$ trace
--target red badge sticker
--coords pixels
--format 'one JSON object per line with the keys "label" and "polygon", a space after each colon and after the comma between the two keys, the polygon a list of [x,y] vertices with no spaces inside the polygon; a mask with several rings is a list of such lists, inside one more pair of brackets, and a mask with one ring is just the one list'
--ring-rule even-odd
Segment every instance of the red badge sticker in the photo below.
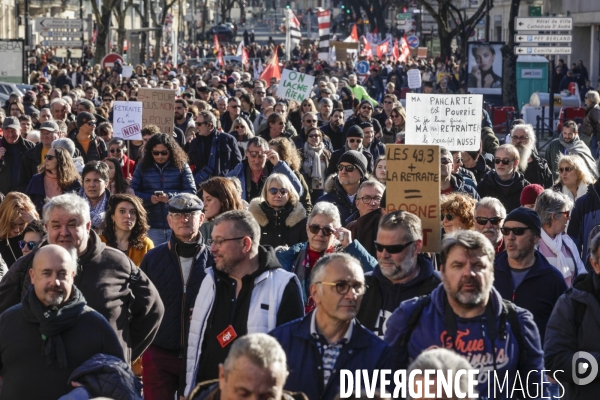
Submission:
{"label": "red badge sticker", "polygon": [[232,342],[237,336],[237,334],[234,329],[232,325],[229,325],[226,329],[217,336],[217,338],[222,347],[223,348],[224,348]]}

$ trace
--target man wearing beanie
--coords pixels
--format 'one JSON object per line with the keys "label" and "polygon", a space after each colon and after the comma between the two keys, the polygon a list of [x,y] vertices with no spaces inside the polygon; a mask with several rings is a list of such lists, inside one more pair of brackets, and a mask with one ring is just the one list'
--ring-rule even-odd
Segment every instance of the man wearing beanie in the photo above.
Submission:
{"label": "man wearing beanie", "polygon": [[95,134],[95,130],[97,122],[93,114],[86,112],[80,112],[77,116],[77,130],[71,133],[68,137],[74,142],[76,147],[81,154],[85,163],[89,161],[100,161],[105,159],[108,155],[107,146],[103,139]]}
{"label": "man wearing beanie", "polygon": [[339,149],[332,153],[331,158],[326,173],[327,176],[337,173],[337,166],[340,159],[347,151],[352,150],[359,152],[366,158],[367,162],[366,164],[368,173],[372,173],[373,163],[373,158],[371,154],[363,148],[364,133],[361,127],[357,125],[353,125],[347,132],[346,137],[346,142],[343,148]]}
{"label": "man wearing beanie", "polygon": [[531,184],[526,186],[521,193],[520,200],[521,207],[525,207],[531,209],[535,209],[535,205],[537,198],[544,190],[543,186],[536,184]]}
{"label": "man wearing beanie", "polygon": [[488,172],[492,170],[490,168],[486,163],[484,157],[479,152],[475,151],[462,151],[463,167],[474,174],[477,184],[481,183]]}
{"label": "man wearing beanie", "polygon": [[349,150],[340,157],[337,166],[337,176],[333,176],[327,179],[325,186],[326,193],[318,199],[316,203],[324,201],[334,204],[339,209],[342,225],[345,221],[356,209],[355,204],[356,194],[361,183],[368,179],[367,164],[367,158],[361,153],[354,150]]}
{"label": "man wearing beanie", "polygon": [[376,135],[382,132],[382,129],[380,124],[376,119],[372,118],[373,110],[373,106],[370,101],[366,100],[362,100],[360,104],[357,113],[357,115],[348,119],[344,126],[344,132],[347,133],[351,126],[360,125],[361,122],[369,122],[373,125],[374,129]]}
{"label": "man wearing beanie", "polygon": [[556,302],[561,295],[567,290],[567,286],[561,273],[549,263],[543,255],[536,250],[536,246],[540,240],[542,225],[541,219],[535,211],[524,207],[519,207],[508,214],[501,229],[503,234],[506,251],[497,256],[494,265],[494,286],[500,293],[503,298],[511,301],[515,304],[528,310],[532,313],[543,343],[546,326]]}

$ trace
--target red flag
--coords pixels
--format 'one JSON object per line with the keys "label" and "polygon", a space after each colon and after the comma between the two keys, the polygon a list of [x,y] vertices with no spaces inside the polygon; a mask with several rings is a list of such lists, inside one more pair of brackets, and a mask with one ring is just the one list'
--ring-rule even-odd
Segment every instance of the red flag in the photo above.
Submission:
{"label": "red flag", "polygon": [[241,58],[242,64],[244,67],[248,67],[249,60],[249,56],[248,52],[244,47],[243,49]]}
{"label": "red flag", "polygon": [[273,77],[277,78],[278,82],[281,78],[281,72],[279,68],[279,62],[277,52],[279,47],[276,47],[273,56],[271,60],[265,68],[259,78],[266,81],[266,82],[270,82],[270,79]]}
{"label": "red flag", "polygon": [[389,51],[388,41],[386,41],[378,45],[377,46],[377,54],[380,59],[382,59],[386,56]]}
{"label": "red flag", "polygon": [[357,25],[355,24],[354,23],[351,34],[351,38],[356,42],[359,42],[359,37],[357,31]]}
{"label": "red flag", "polygon": [[401,53],[400,57],[400,61],[405,63],[408,59],[409,54],[410,56],[410,48],[407,41],[406,36],[404,35],[401,40],[401,49],[400,53]]}
{"label": "red flag", "polygon": [[219,53],[220,49],[220,45],[218,39],[217,34],[214,34],[214,47],[213,51],[216,53]]}
{"label": "red flag", "polygon": [[217,54],[216,60],[220,67],[223,67],[225,65],[223,57],[223,52],[220,48]]}
{"label": "red flag", "polygon": [[366,59],[371,59],[373,55],[372,54],[372,50],[369,43],[365,37],[363,36],[362,35],[363,46],[363,50],[361,54],[362,56],[366,56],[368,58]]}
{"label": "red flag", "polygon": [[400,55],[398,44],[398,40],[396,39],[395,38],[392,54],[394,58],[395,62],[398,62]]}

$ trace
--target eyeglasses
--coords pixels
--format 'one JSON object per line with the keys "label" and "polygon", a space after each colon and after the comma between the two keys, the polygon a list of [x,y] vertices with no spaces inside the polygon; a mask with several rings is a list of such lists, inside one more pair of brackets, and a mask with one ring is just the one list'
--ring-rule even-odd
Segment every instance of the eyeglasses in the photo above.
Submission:
{"label": "eyeglasses", "polygon": [[96,126],[97,124],[97,122],[95,121],[89,121],[87,124],[90,126]]}
{"label": "eyeglasses", "polygon": [[338,165],[337,168],[340,173],[343,169],[344,170],[348,173],[354,172],[353,171],[357,168],[353,165]]}
{"label": "eyeglasses", "polygon": [[446,158],[441,158],[440,161],[442,165],[446,165],[451,164],[454,162],[450,159]]}
{"label": "eyeglasses", "polygon": [[318,122],[317,120],[307,119],[303,122],[309,123],[313,123]]}
{"label": "eyeglasses", "polygon": [[454,162],[458,164],[459,163],[463,163],[463,159],[461,158],[459,158],[454,161]]}
{"label": "eyeglasses", "polygon": [[114,100],[110,99],[103,99],[103,102],[111,102]]}
{"label": "eyeglasses", "polygon": [[245,238],[247,236],[243,236],[243,237],[230,238],[222,239],[208,239],[207,241],[207,245],[208,243],[209,247],[215,245],[216,247],[220,247],[224,242],[236,240],[240,240]]}
{"label": "eyeglasses", "polygon": [[37,242],[31,241],[27,242],[23,240],[20,240],[18,243],[20,249],[24,249],[26,245],[31,251],[36,246]]}
{"label": "eyeglasses", "polygon": [[230,105],[230,107],[235,108],[239,108],[242,106],[238,105]]}
{"label": "eyeglasses", "polygon": [[502,163],[502,165],[510,165],[508,164],[514,161],[508,158],[499,159],[501,158],[495,158],[494,162],[495,162],[496,165],[500,165],[498,164]]}
{"label": "eyeglasses", "polygon": [[570,167],[564,167],[558,168],[558,172],[562,174],[564,172],[570,172],[574,170],[574,168],[569,166]]}
{"label": "eyeglasses", "polygon": [[384,104],[393,104],[393,101],[384,101]]}
{"label": "eyeglasses", "polygon": [[502,226],[501,231],[504,236],[508,236],[511,232],[516,236],[520,236],[524,234],[526,230],[530,229],[532,228],[526,227],[519,227],[511,228],[503,227]]}
{"label": "eyeglasses", "polygon": [[307,103],[302,105],[304,107],[308,107],[311,105]]}
{"label": "eyeglasses", "polygon": [[237,126],[233,128],[236,130],[242,129],[246,129],[245,128],[244,126]]}
{"label": "eyeglasses", "polygon": [[482,217],[476,217],[475,219],[478,224],[483,226],[487,225],[488,221],[493,225],[498,225],[502,222],[503,218],[497,217],[488,218]]}
{"label": "eyeglasses", "polygon": [[47,153],[44,157],[44,159],[50,161],[56,158],[56,156],[52,155],[48,155]]}
{"label": "eyeglasses", "polygon": [[287,195],[289,191],[285,188],[271,188],[267,190],[271,195],[275,195],[278,193],[280,193],[282,197],[283,196]]}
{"label": "eyeglasses", "polygon": [[372,107],[366,106],[367,105],[363,106],[362,105],[361,109],[367,109],[372,110]]}
{"label": "eyeglasses", "polygon": [[152,151],[152,154],[155,156],[160,156],[158,155],[166,156],[170,153],[169,152],[165,150],[161,151]]}
{"label": "eyeglasses", "polygon": [[529,140],[529,137],[527,136],[511,136],[511,139],[514,143],[514,141],[518,141],[520,142]]}
{"label": "eyeglasses", "polygon": [[382,198],[378,196],[374,197],[366,196],[364,196],[361,198],[356,199],[359,200],[363,202],[365,204],[371,204],[373,203],[378,204],[381,202]]}
{"label": "eyeglasses", "polygon": [[169,212],[169,214],[172,218],[177,219],[185,218],[186,219],[190,219],[199,214],[201,212],[195,211],[197,212],[178,213],[173,213]]}
{"label": "eyeglasses", "polygon": [[361,144],[363,140],[361,139],[348,139],[349,144],[350,143],[354,143],[356,142],[360,144],[360,142]]}
{"label": "eyeglasses", "polygon": [[[110,153],[122,153],[122,149],[118,148],[120,149],[116,149],[112,148],[114,149],[110,149]],[[155,155],[157,155],[156,153]]]}
{"label": "eyeglasses", "polygon": [[567,217],[567,220],[570,216],[570,211],[566,211],[562,212],[555,213],[557,214],[561,214],[565,216],[566,219]]}
{"label": "eyeglasses", "polygon": [[315,134],[310,134],[309,133],[308,138],[321,138],[321,135]]}
{"label": "eyeglasses", "polygon": [[415,241],[411,241],[404,244],[388,245],[384,245],[380,244],[376,241],[374,241],[375,247],[377,252],[382,252],[385,250],[390,254],[397,254],[401,252],[406,248],[412,244],[416,242]]}
{"label": "eyeglasses", "polygon": [[[279,121],[278,123],[277,121],[277,125],[281,125],[280,126],[284,125],[284,122],[283,121]],[[272,123],[275,124],[275,123],[276,122]]]}
{"label": "eyeglasses", "polygon": [[263,158],[266,157],[265,153],[262,151],[248,151],[248,154],[253,158],[259,157]]}
{"label": "eyeglasses", "polygon": [[440,216],[440,220],[443,221],[445,217],[447,220],[448,221],[452,221],[454,219],[454,215],[450,214],[441,214]]}
{"label": "eyeglasses", "polygon": [[363,295],[368,287],[367,285],[360,283],[351,284],[345,281],[337,282],[326,282],[323,281],[319,282],[314,282],[314,284],[322,284],[330,286],[335,286],[337,293],[341,295],[345,295],[352,289],[355,294],[359,296]]}
{"label": "eyeglasses", "polygon": [[309,230],[312,234],[316,234],[315,235],[319,233],[319,231],[322,231],[323,235],[327,237],[331,236],[335,231],[335,230],[329,227],[325,227],[321,228],[320,226],[315,224],[316,225],[311,225],[309,226]]}

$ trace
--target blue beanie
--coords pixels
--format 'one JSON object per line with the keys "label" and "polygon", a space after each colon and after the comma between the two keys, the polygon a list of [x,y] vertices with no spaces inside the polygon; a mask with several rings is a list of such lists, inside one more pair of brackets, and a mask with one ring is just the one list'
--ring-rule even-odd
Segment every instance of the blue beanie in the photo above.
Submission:
{"label": "blue beanie", "polygon": [[534,210],[524,207],[519,207],[510,212],[506,218],[504,222],[513,221],[519,222],[525,225],[533,231],[537,236],[541,236],[541,232],[542,224],[541,220],[539,216]]}

